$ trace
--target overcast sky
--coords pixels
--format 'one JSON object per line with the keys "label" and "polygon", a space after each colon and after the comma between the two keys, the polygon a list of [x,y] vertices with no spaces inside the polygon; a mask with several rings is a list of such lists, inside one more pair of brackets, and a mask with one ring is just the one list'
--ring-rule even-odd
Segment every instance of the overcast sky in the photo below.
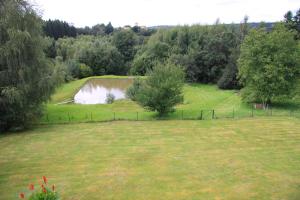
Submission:
{"label": "overcast sky", "polygon": [[213,24],[218,17],[222,23],[240,22],[246,14],[249,16],[249,21],[254,22],[266,21],[271,22],[282,20],[284,14],[289,10],[295,11],[300,8],[300,0],[30,0],[41,10],[43,15],[43,19],[58,19],[66,21],[73,24],[77,27],[91,26],[100,23],[106,23],[111,22],[115,27],[127,25],[133,25],[137,23],[142,26],[165,25],[202,24]]}

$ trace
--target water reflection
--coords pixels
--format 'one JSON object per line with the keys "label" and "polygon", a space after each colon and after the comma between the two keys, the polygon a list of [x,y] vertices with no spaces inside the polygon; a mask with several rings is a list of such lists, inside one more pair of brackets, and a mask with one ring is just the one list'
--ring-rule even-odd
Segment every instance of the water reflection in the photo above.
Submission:
{"label": "water reflection", "polygon": [[126,98],[125,93],[127,88],[132,84],[133,80],[133,79],[128,78],[124,79],[92,79],[87,82],[78,92],[74,97],[74,102],[80,104],[105,104],[106,102],[107,94],[110,93],[114,95],[116,100],[119,99],[124,99]]}

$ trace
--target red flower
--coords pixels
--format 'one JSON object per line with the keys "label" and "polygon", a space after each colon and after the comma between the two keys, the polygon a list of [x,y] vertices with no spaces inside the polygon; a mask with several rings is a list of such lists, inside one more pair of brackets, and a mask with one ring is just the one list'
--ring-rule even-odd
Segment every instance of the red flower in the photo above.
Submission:
{"label": "red flower", "polygon": [[29,190],[34,190],[34,185],[32,184],[29,185]]}
{"label": "red flower", "polygon": [[46,193],[47,192],[45,187],[43,187],[43,192]]}
{"label": "red flower", "polygon": [[44,175],[43,177],[43,180],[46,185],[47,183],[47,179]]}
{"label": "red flower", "polygon": [[53,183],[52,188],[53,193],[55,190],[55,185]]}
{"label": "red flower", "polygon": [[24,193],[20,193],[19,196],[22,200],[23,199],[25,198],[25,194]]}

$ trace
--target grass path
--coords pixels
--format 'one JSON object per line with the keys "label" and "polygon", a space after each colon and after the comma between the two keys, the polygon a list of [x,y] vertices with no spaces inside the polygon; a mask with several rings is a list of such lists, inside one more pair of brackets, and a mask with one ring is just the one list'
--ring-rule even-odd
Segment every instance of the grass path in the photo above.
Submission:
{"label": "grass path", "polygon": [[33,130],[18,134],[0,135],[0,200],[16,199],[19,192],[26,190],[28,183],[36,183],[38,178],[44,175],[48,176],[50,183],[55,183],[63,199],[68,200],[91,199],[116,199],[120,200],[131,199],[167,200],[172,199],[239,200],[258,199],[262,200],[275,199],[295,200],[300,198],[300,120],[295,118],[285,118],[271,117],[263,118],[232,120],[194,121],[175,121],[125,122],[87,123],[64,125],[48,125],[40,126]]}

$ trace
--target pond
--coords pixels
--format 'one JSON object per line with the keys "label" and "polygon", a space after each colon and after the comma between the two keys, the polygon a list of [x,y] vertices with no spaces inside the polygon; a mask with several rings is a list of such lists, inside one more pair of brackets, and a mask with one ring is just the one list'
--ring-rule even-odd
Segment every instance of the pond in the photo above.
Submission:
{"label": "pond", "polygon": [[133,79],[129,78],[111,78],[107,79],[92,79],[86,82],[84,86],[78,91],[74,97],[74,102],[78,104],[106,104],[107,95],[110,93],[110,94],[114,95],[115,99],[116,100],[121,99],[125,99],[126,97],[126,89],[133,83]]}

